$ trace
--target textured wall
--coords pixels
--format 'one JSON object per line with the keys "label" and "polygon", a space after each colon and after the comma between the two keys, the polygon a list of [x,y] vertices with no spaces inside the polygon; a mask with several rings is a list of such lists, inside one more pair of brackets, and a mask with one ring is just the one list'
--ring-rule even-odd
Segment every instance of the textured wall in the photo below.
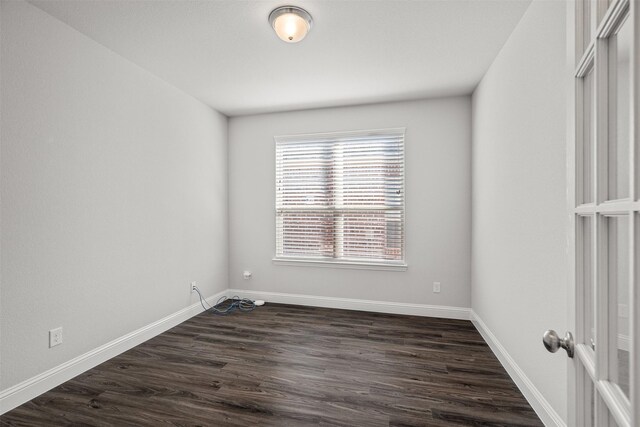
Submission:
{"label": "textured wall", "polygon": [[[230,118],[229,122],[230,286],[234,288],[323,296],[462,307],[470,307],[470,143],[471,109],[470,96],[419,101],[301,111]],[[271,262],[275,251],[275,135],[389,128],[406,127],[405,146],[406,168],[406,250],[407,272],[375,271],[275,265]],[[442,282],[442,291],[438,295],[432,292],[433,281]],[[242,278],[243,269],[253,270],[253,278],[247,281]]]}
{"label": "textured wall", "polygon": [[[227,123],[226,118],[27,3],[2,1],[1,6],[1,200],[1,349],[0,388],[4,389],[175,312],[196,301],[189,291],[189,282],[196,280],[208,296],[227,287]],[[64,344],[48,349],[48,330],[62,325]]]}
{"label": "textured wall", "polygon": [[566,358],[548,354],[540,341],[544,330],[552,328],[564,333],[567,324],[566,311],[569,264],[567,256],[566,135],[565,2],[534,1],[473,94],[473,132],[472,307],[557,412],[566,419]]}

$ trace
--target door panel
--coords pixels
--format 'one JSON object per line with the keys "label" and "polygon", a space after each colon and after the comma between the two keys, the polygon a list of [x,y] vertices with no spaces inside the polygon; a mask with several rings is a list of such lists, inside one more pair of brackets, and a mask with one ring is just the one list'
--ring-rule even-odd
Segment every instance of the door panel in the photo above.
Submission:
{"label": "door panel", "polygon": [[573,113],[574,133],[569,140],[575,141],[573,170],[575,174],[574,210],[575,232],[575,299],[570,310],[575,316],[576,356],[570,366],[576,371],[570,378],[569,390],[570,408],[576,409],[570,419],[575,426],[639,426],[640,420],[637,405],[639,392],[637,345],[634,338],[638,336],[638,300],[637,277],[640,212],[638,196],[638,140],[634,117],[639,118],[638,61],[638,30],[640,2],[625,0],[580,0],[575,2],[571,15],[574,34],[575,62],[573,69],[575,78]]}

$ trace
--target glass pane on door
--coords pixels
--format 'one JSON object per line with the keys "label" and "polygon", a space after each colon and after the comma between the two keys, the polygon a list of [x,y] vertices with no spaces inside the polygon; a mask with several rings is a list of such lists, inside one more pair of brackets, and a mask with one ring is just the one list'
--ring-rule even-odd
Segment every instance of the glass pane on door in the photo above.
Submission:
{"label": "glass pane on door", "polygon": [[591,40],[592,28],[594,25],[593,12],[595,0],[579,0],[577,6],[579,6],[577,10],[580,15],[578,18],[578,30],[582,32],[582,34],[578,34],[582,41],[581,45],[576,48],[576,62],[579,61],[582,56],[587,49]]}
{"label": "glass pane on door", "polygon": [[582,427],[595,427],[595,395],[594,384],[590,375],[589,375],[585,367],[580,367],[578,370],[578,388],[577,393],[582,401],[578,403],[584,408],[584,412],[582,413],[582,417],[576,420],[578,425]]}
{"label": "glass pane on door", "polygon": [[610,326],[609,352],[610,356],[609,380],[618,385],[625,395],[629,398],[630,368],[629,352],[630,348],[630,321],[629,316],[630,282],[629,277],[630,257],[629,216],[623,216],[608,217],[608,276],[609,296],[612,300],[610,306],[611,314],[610,319],[615,319]]}
{"label": "glass pane on door", "polygon": [[613,1],[614,0],[597,0],[597,18],[596,27],[600,25],[602,21],[606,14],[606,11]]}
{"label": "glass pane on door", "polygon": [[609,38],[609,65],[610,69],[609,76],[609,140],[608,155],[609,183],[608,188],[609,200],[621,199],[629,197],[630,137],[630,71],[630,52],[631,30],[630,20],[628,18],[616,34]]}
{"label": "glass pane on door", "polygon": [[593,70],[593,65],[583,78],[581,82],[582,88],[582,104],[581,108],[582,124],[582,137],[580,143],[581,148],[578,160],[580,168],[578,170],[581,176],[577,177],[582,189],[578,197],[582,204],[590,203],[594,201],[594,158],[595,136],[595,104],[594,100],[595,92],[595,78]]}
{"label": "glass pane on door", "polygon": [[578,283],[582,285],[582,291],[583,301],[581,309],[582,313],[584,337],[583,342],[593,349],[595,348],[595,292],[593,272],[593,264],[594,260],[593,249],[593,217],[589,216],[578,217],[578,245],[577,252],[579,264],[578,267]]}

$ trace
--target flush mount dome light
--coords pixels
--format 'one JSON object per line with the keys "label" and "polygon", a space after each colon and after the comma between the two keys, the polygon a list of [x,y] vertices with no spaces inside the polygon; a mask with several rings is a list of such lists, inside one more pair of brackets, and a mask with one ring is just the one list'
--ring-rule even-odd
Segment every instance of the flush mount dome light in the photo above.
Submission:
{"label": "flush mount dome light", "polygon": [[302,40],[306,36],[312,25],[312,17],[308,12],[301,8],[293,6],[283,6],[275,9],[269,14],[269,22],[280,39],[289,43],[296,43]]}

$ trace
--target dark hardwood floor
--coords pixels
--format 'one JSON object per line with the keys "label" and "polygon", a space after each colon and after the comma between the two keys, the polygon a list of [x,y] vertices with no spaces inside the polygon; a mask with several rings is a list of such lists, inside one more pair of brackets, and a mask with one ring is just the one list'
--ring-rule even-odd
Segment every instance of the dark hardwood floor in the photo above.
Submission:
{"label": "dark hardwood floor", "polygon": [[109,426],[141,425],[266,426],[538,426],[542,424],[470,321],[392,315],[274,304],[268,304],[249,313],[235,313],[225,317],[204,313],[88,371],[0,417],[1,426],[78,425]]}

